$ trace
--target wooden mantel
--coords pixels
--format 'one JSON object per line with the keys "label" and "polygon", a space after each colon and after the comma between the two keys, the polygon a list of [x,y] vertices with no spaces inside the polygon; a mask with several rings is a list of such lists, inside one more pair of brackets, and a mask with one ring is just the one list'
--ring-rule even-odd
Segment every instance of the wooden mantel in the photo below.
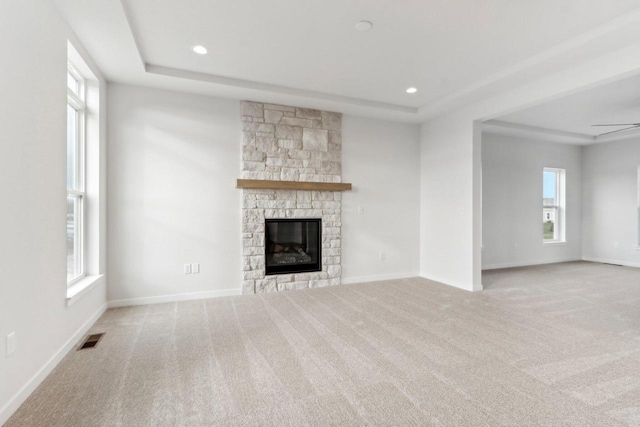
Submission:
{"label": "wooden mantel", "polygon": [[352,183],[336,183],[314,182],[285,181],[265,180],[260,180],[238,179],[236,188],[255,189],[266,189],[289,190],[301,190],[324,191],[348,191],[352,189]]}

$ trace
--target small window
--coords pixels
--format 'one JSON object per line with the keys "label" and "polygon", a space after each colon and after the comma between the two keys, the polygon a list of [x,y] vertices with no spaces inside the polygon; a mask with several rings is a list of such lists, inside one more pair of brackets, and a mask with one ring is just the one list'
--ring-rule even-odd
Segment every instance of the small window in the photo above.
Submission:
{"label": "small window", "polygon": [[543,173],[543,242],[547,243],[560,242],[565,241],[564,225],[565,213],[564,193],[565,187],[564,183],[565,179],[565,169],[544,168]]}
{"label": "small window", "polygon": [[67,219],[66,223],[67,243],[67,281],[70,285],[85,276],[84,260],[85,236],[84,232],[86,195],[85,190],[85,121],[84,81],[73,65],[69,63],[67,77],[67,171],[66,179],[67,191]]}

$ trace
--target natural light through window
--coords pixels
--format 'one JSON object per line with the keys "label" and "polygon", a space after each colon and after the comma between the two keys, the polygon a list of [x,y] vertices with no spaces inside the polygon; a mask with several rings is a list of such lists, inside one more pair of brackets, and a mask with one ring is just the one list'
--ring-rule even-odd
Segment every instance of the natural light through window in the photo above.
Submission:
{"label": "natural light through window", "polygon": [[85,109],[84,80],[80,74],[73,65],[69,63],[67,75],[67,171],[66,179],[67,191],[67,218],[66,222],[67,244],[67,283],[71,284],[85,276],[84,262],[85,256],[84,252],[85,244],[84,234],[85,212],[85,171],[84,164],[85,142]]}
{"label": "natural light through window", "polygon": [[564,242],[564,179],[565,171],[562,169],[548,168],[544,168],[543,173],[543,243]]}

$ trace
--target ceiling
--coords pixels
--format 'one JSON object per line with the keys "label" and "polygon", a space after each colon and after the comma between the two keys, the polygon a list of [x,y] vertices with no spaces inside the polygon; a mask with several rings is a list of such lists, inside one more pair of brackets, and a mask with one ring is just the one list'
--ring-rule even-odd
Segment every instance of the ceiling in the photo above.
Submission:
{"label": "ceiling", "polygon": [[640,123],[640,75],[636,75],[567,96],[510,114],[499,117],[490,123],[499,127],[524,130],[533,132],[554,133],[568,137],[573,134],[575,143],[586,144],[617,139],[628,136],[635,136],[640,133],[640,129],[626,131],[594,138],[602,133],[623,129],[628,126],[608,127],[594,127],[593,124]]}
{"label": "ceiling", "polygon": [[[556,49],[564,43],[574,49],[582,45],[575,40],[591,40],[594,29],[605,28],[601,35],[630,24],[619,17],[640,11],[640,0],[547,0],[525,1],[503,0],[339,0],[181,0],[54,0],[65,18],[82,41],[108,80],[178,90],[210,94],[227,98],[282,102],[414,122],[424,119],[420,112],[447,100],[478,90],[523,70],[523,64],[536,64],[567,52]],[[361,20],[373,21],[373,28],[366,32],[356,31],[355,24]],[[190,48],[197,44],[207,47],[209,54],[202,56],[194,54]],[[412,85],[419,91],[411,96],[404,91]],[[629,40],[637,40],[638,29],[635,34],[625,33]],[[621,24],[611,27],[602,27],[616,20]]]}

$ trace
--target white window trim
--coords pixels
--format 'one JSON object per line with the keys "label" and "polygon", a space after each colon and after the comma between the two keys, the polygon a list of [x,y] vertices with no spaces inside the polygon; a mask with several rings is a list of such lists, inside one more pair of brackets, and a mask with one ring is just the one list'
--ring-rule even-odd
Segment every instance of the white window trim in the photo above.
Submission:
{"label": "white window trim", "polygon": [[556,205],[548,205],[542,204],[542,209],[549,208],[556,209],[556,222],[554,225],[554,240],[546,240],[542,237],[542,242],[543,246],[561,246],[567,244],[566,235],[566,199],[565,195],[566,189],[566,170],[561,168],[544,167],[542,172],[552,172],[556,174]]}
{"label": "white window trim", "polygon": [[71,106],[77,113],[76,140],[76,155],[77,161],[75,170],[76,174],[77,189],[71,189],[67,188],[67,197],[72,196],[78,199],[78,212],[76,236],[76,250],[79,258],[77,262],[80,269],[80,274],[72,278],[67,281],[67,286],[70,287],[84,279],[86,275],[86,176],[86,159],[85,155],[86,149],[86,106],[85,102],[86,92],[86,88],[85,79],[71,62],[68,62],[67,70],[78,82],[78,93],[67,87],[67,105]]}
{"label": "white window trim", "polygon": [[84,205],[82,230],[83,238],[81,251],[83,275],[67,282],[65,299],[67,308],[86,295],[94,294],[93,290],[105,286],[105,254],[104,235],[105,207],[104,179],[106,178],[104,168],[104,156],[106,155],[104,135],[104,115],[106,111],[104,96],[105,82],[99,71],[85,52],[76,48],[70,39],[67,43],[68,65],[67,69],[70,76],[82,84],[75,85],[70,81],[64,86],[68,88],[68,108],[77,107],[83,109],[84,115],[82,122],[83,126],[81,133],[83,140],[81,158],[83,163],[77,172],[82,174],[82,187],[73,189],[84,194]]}
{"label": "white window trim", "polygon": [[67,295],[66,300],[67,306],[71,306],[92,289],[96,287],[100,283],[100,279],[105,276],[101,274],[94,276],[85,276],[79,279],[74,281],[67,289]]}
{"label": "white window trim", "polygon": [[543,244],[545,246],[562,246],[567,245],[567,243],[566,241],[554,240],[547,240],[549,241],[544,241]]}

